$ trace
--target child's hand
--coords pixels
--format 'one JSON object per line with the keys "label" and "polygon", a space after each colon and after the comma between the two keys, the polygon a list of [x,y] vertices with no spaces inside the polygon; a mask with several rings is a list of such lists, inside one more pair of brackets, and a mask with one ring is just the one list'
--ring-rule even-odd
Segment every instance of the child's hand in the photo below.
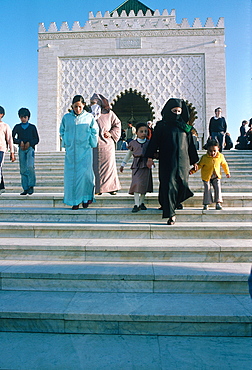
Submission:
{"label": "child's hand", "polygon": [[230,174],[226,174],[226,177],[229,178],[232,176]]}
{"label": "child's hand", "polygon": [[122,165],[119,170],[121,173],[123,172],[124,168]]}
{"label": "child's hand", "polygon": [[10,158],[11,162],[13,162],[17,159],[16,158],[14,153],[10,153]]}

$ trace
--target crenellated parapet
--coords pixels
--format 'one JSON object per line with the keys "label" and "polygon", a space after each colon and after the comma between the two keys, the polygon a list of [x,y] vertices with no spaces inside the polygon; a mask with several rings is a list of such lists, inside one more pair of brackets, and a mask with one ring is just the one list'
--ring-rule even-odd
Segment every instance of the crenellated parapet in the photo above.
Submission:
{"label": "crenellated parapet", "polygon": [[192,24],[190,25],[186,17],[182,19],[181,23],[176,23],[175,9],[172,9],[170,15],[166,9],[161,14],[157,9],[153,15],[149,9],[144,16],[142,9],[135,15],[134,11],[131,11],[128,16],[124,10],[120,15],[116,11],[111,15],[107,10],[103,16],[99,10],[95,15],[91,12],[89,12],[89,18],[83,28],[77,20],[70,28],[67,22],[63,22],[59,29],[54,21],[51,23],[48,29],[46,29],[44,23],[39,23],[39,33],[45,33],[66,32],[99,31],[144,30],[187,29],[210,29],[217,28],[219,29],[224,28],[224,18],[220,17],[216,25],[215,25],[212,18],[208,18],[203,24],[199,18],[195,18]]}

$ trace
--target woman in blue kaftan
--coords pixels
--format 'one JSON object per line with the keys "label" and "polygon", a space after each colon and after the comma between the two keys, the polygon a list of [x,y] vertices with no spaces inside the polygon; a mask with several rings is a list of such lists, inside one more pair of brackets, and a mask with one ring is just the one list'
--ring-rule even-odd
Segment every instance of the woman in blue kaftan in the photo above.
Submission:
{"label": "woman in blue kaftan", "polygon": [[62,145],[65,149],[64,186],[64,203],[71,206],[75,210],[79,208],[79,204],[82,203],[83,208],[87,208],[90,203],[94,200],[94,186],[95,182],[92,162],[93,164],[93,153],[92,148],[97,147],[99,129],[97,123],[92,115],[84,110],[85,103],[83,97],[80,95],[76,95],[72,102],[72,106],[73,110],[63,116],[60,128],[60,135],[62,139]]}

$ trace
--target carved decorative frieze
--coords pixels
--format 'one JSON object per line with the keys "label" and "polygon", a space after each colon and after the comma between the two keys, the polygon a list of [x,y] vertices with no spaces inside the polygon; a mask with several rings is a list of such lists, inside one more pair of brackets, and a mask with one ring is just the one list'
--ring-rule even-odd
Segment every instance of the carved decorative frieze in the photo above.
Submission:
{"label": "carved decorative frieze", "polygon": [[91,32],[93,31],[87,32],[59,32],[51,33],[47,32],[43,33],[39,33],[39,41],[46,40],[52,40],[75,39],[81,39],[102,38],[106,38],[143,37],[167,37],[172,36],[176,37],[181,36],[224,36],[224,29],[213,28],[199,29],[193,29],[180,29],[158,30],[148,30],[144,31],[140,30],[128,31],[121,31]]}

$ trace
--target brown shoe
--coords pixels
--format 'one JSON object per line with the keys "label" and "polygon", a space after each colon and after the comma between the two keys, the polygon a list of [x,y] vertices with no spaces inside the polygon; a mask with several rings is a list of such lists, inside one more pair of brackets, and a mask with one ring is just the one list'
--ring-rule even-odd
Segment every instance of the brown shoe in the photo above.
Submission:
{"label": "brown shoe", "polygon": [[79,209],[79,205],[74,205],[73,207],[72,205],[72,210],[78,210]]}

